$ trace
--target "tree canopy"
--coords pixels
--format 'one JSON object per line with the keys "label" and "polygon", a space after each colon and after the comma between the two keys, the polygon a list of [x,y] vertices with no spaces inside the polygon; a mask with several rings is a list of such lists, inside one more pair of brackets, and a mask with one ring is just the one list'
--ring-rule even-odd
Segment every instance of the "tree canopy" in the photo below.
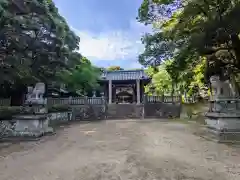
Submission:
{"label": "tree canopy", "polygon": [[91,90],[99,88],[97,80],[99,79],[100,75],[100,69],[92,65],[91,63],[87,58],[83,57],[84,58],[78,60],[82,63],[68,70],[64,70],[61,74],[60,72],[60,77],[65,83],[69,89],[73,90],[77,90],[79,93],[84,94]]}
{"label": "tree canopy", "polygon": [[[82,73],[87,73],[83,76],[81,73],[81,78],[86,79],[84,76],[88,76],[90,72],[94,69],[91,65],[91,63],[86,63],[85,60],[80,53],[78,53],[80,38],[71,30],[66,21],[59,13],[57,8],[52,0],[21,0],[17,1],[11,0],[0,0],[0,23],[1,27],[0,34],[0,73],[1,77],[0,81],[2,88],[0,89],[13,88],[20,84],[25,85],[33,84],[38,81],[48,83],[59,80],[57,75],[62,72],[66,72],[74,71],[70,74],[76,74],[76,65]],[[96,81],[93,79],[90,84]]]}
{"label": "tree canopy", "polygon": [[107,68],[108,71],[112,71],[125,70],[119,66],[111,66]]}
{"label": "tree canopy", "polygon": [[172,83],[171,78],[169,74],[166,69],[167,65],[167,63],[162,63],[158,68],[158,72],[156,73],[152,67],[150,67],[147,69],[146,70],[146,74],[152,79],[151,83],[146,86],[145,88],[145,92],[151,94],[152,89],[154,89],[154,92],[159,95],[168,94],[170,94],[172,91]]}
{"label": "tree canopy", "polygon": [[[174,81],[177,83],[184,81],[187,86],[194,85],[188,78],[195,76],[201,77],[201,83],[208,83],[210,75],[218,75],[223,79],[234,79],[239,72],[240,68],[240,53],[240,43],[239,34],[240,26],[238,22],[238,17],[240,13],[240,0],[143,0],[140,8],[139,9],[138,20],[143,23],[148,24],[152,24],[154,28],[154,32],[150,34],[147,34],[141,39],[145,46],[145,50],[139,57],[139,62],[146,66],[157,66],[167,59],[172,59],[173,63],[167,68],[171,76],[175,76]],[[197,72],[196,67],[201,67]],[[203,74],[205,78],[202,77]]]}

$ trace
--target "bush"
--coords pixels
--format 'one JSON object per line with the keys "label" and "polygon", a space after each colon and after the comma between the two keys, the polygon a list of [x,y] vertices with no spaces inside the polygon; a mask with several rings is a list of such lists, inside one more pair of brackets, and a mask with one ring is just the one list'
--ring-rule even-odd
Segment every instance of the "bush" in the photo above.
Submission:
{"label": "bush", "polygon": [[182,114],[183,113],[185,113],[187,116],[187,118],[200,123],[202,124],[205,123],[205,119],[204,114],[208,108],[208,104],[200,102],[196,103],[190,104],[183,104]]}
{"label": "bush", "polygon": [[14,116],[21,113],[22,109],[22,107],[20,106],[0,106],[0,120],[11,120],[13,116]]}
{"label": "bush", "polygon": [[56,105],[54,105],[48,109],[49,114],[50,113],[57,112],[64,112],[72,110],[71,109],[68,105],[58,104]]}

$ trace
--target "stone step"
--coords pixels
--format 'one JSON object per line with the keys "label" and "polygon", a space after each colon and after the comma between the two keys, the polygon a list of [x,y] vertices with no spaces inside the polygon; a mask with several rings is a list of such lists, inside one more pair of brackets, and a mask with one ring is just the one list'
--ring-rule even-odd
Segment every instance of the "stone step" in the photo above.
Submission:
{"label": "stone step", "polygon": [[199,136],[205,139],[217,142],[220,142],[220,138],[217,131],[214,131],[210,129],[206,128],[202,128],[198,133]]}
{"label": "stone step", "polygon": [[196,134],[205,139],[210,140],[221,143],[240,143],[240,132],[221,132],[218,130],[212,129],[205,127],[201,128]]}

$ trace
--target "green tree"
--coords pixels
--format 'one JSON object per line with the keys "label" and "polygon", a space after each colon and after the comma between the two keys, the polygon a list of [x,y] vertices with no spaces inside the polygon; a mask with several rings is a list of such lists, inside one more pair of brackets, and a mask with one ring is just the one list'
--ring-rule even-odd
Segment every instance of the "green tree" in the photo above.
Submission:
{"label": "green tree", "polygon": [[14,85],[17,82],[26,83],[28,84],[35,81],[42,81],[46,82],[53,79],[55,74],[58,70],[67,66],[67,62],[71,53],[77,49],[80,39],[69,28],[63,17],[59,15],[58,11],[54,4],[51,0],[37,0],[29,1],[25,0],[17,1],[8,1],[2,0],[0,3],[0,13],[1,17],[0,22],[1,26],[0,37],[1,46],[0,51],[1,68],[5,70],[1,79],[1,81],[7,81]]}
{"label": "green tree", "polygon": [[166,94],[170,94],[172,91],[172,81],[171,77],[167,71],[166,69],[168,61],[164,63],[157,67],[157,73],[152,67],[148,67],[146,70],[146,72],[148,75],[148,76],[152,78],[152,82],[145,87],[145,92],[148,93],[152,93],[152,89],[156,94],[161,95]]}
{"label": "green tree", "polygon": [[[77,60],[81,56],[77,51],[80,39],[73,31],[71,31],[64,18],[59,13],[52,0],[21,0],[17,1],[1,0],[0,3],[0,23],[1,27],[0,34],[0,73],[1,77],[0,82],[2,92],[11,92],[11,90],[16,90],[22,89],[23,92],[27,85],[31,85],[38,81],[49,83],[56,80],[56,73],[74,66]],[[12,94],[17,94],[13,91]]]}
{"label": "green tree", "polygon": [[193,84],[186,79],[190,77],[194,72],[195,67],[204,62],[202,56],[206,58],[205,68],[203,68],[204,72],[200,71],[205,75],[205,79],[208,80],[210,76],[215,74],[220,75],[221,78],[229,79],[231,77],[234,82],[234,77],[239,73],[240,67],[239,50],[240,46],[239,31],[238,16],[240,12],[240,0],[230,0],[226,1],[214,0],[156,0],[152,1],[148,0],[144,0],[139,10],[138,20],[146,24],[153,24],[155,29],[154,34],[148,34],[143,38],[143,42],[145,45],[145,52],[139,56],[139,62],[145,65],[155,66],[161,64],[162,60],[171,58],[175,61],[171,64],[172,72],[176,73],[175,77],[182,77],[182,80],[188,81],[186,84]]}
{"label": "green tree", "polygon": [[88,92],[93,90],[94,89],[98,89],[99,86],[98,81],[98,80],[100,76],[100,69],[92,65],[90,61],[87,58],[83,57],[80,59],[79,60],[79,64],[72,68],[67,70],[65,70],[61,73],[60,74],[61,81],[65,83],[69,89],[71,89],[80,92],[81,94],[85,94]]}
{"label": "green tree", "polygon": [[115,71],[122,70],[124,69],[119,66],[111,66],[106,69],[109,71]]}

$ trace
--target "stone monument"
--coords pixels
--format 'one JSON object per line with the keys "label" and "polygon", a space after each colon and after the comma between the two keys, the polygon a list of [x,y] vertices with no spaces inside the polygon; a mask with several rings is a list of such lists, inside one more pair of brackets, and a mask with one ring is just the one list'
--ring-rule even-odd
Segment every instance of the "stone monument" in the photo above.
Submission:
{"label": "stone monument", "polygon": [[22,114],[15,117],[14,116],[14,120],[16,120],[15,132],[21,135],[22,136],[35,137],[39,137],[47,133],[49,133],[53,132],[53,129],[48,126],[49,124],[47,116],[48,111],[47,110],[47,99],[43,97],[43,96],[45,92],[45,84],[43,83],[37,83],[34,88],[32,87],[28,87],[28,92],[26,96],[26,100],[24,106],[24,110]]}
{"label": "stone monument", "polygon": [[43,96],[45,92],[45,84],[43,83],[37,83],[35,86],[34,90],[33,87],[28,87],[28,92],[26,96],[26,102],[24,103],[29,104],[32,105],[30,104],[46,105],[47,103],[46,98],[43,97]]}
{"label": "stone monument", "polygon": [[231,81],[221,81],[219,77],[217,76],[212,76],[210,79],[212,86],[212,94],[210,98],[210,105],[209,110],[206,114],[206,119],[205,121],[207,126],[208,132],[213,136],[210,136],[220,142],[236,141],[240,140],[240,99],[236,97],[237,94],[230,82]]}

